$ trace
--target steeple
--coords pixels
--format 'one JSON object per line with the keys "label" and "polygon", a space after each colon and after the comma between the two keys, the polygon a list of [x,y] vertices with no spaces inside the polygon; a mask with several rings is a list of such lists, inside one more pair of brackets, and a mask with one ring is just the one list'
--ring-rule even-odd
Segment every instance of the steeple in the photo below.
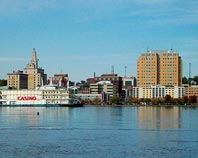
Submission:
{"label": "steeple", "polygon": [[33,68],[38,68],[38,60],[36,56],[36,51],[34,47],[32,53],[32,58],[31,63],[34,64],[35,67]]}

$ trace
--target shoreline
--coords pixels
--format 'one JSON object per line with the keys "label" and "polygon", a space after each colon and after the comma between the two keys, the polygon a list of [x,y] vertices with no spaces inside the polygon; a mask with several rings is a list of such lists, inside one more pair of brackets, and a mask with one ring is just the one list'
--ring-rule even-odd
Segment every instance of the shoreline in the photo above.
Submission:
{"label": "shoreline", "polygon": [[97,107],[167,107],[165,108],[172,107],[183,107],[194,108],[198,108],[198,104],[176,104],[178,105],[170,104],[158,104],[154,105],[148,104],[145,105],[141,104],[84,104],[84,107],[90,107],[88,106],[92,107],[90,106]]}
{"label": "shoreline", "polygon": [[42,104],[36,105],[32,104],[30,105],[0,105],[0,107],[67,107],[71,108],[80,107],[163,107],[168,108],[175,107],[192,108],[198,108],[198,104],[84,104],[81,106],[66,106],[50,105],[40,105]]}

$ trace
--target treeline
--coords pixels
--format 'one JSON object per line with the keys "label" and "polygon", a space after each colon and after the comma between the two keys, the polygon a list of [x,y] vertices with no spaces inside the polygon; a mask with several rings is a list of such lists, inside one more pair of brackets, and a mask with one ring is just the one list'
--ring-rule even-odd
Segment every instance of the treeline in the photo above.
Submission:
{"label": "treeline", "polygon": [[[128,100],[124,101],[119,96],[115,96],[111,97],[108,103],[106,103],[104,104],[117,105],[123,104],[121,105],[131,104],[131,105],[135,104],[142,105],[140,104],[147,105],[165,105],[169,104],[174,105],[194,104],[198,101],[196,96],[188,96],[190,97],[185,96],[181,98],[173,98],[169,95],[167,95],[163,98],[130,98]],[[80,99],[81,101],[82,102],[86,104],[96,104],[98,105],[103,104],[101,99],[97,98],[95,98],[91,100],[90,99],[86,99],[84,100]]]}
{"label": "treeline", "polygon": [[0,79],[0,86],[7,86],[7,80],[3,79]]}
{"label": "treeline", "polygon": [[182,82],[183,84],[187,84],[198,85],[198,76],[194,76],[193,78],[188,78],[184,76],[182,79]]}
{"label": "treeline", "polygon": [[129,98],[128,103],[131,103],[142,104],[142,103],[155,105],[164,104],[168,104],[166,103],[171,104],[192,104],[197,103],[197,98],[196,96],[192,96],[186,97],[188,96],[184,96],[181,98],[173,98],[169,95],[167,95],[163,98],[151,98],[153,99],[149,98]]}

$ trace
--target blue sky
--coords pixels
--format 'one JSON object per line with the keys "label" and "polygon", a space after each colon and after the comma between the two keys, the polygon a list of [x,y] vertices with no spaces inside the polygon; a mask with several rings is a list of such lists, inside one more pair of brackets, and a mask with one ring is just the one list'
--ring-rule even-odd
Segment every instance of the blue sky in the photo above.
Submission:
{"label": "blue sky", "polygon": [[98,76],[104,73],[111,73],[111,66],[114,65],[114,72],[123,77],[125,73],[124,67],[127,66],[127,76],[136,76],[136,62],[140,53],[148,50],[169,50],[172,48],[179,53],[183,60],[183,76],[188,76],[188,66],[190,62],[192,66],[191,76],[198,75],[197,69],[198,65],[198,0],[96,0],[47,0],[43,1],[37,0],[32,1],[26,0],[0,0],[0,78],[6,78],[6,74],[18,69],[22,70],[31,58],[32,49],[36,48],[39,64],[50,77],[55,73],[68,73],[71,80],[80,81],[93,76],[94,72]]}

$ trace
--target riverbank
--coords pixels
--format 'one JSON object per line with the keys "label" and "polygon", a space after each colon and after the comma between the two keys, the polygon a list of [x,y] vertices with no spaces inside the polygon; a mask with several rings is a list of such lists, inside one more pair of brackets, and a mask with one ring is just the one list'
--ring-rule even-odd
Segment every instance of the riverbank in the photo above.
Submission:
{"label": "riverbank", "polygon": [[132,107],[140,107],[144,106],[153,107],[168,107],[166,108],[175,107],[181,107],[194,108],[198,108],[198,104],[84,104],[85,107],[91,106],[102,107],[123,107],[127,106]]}

